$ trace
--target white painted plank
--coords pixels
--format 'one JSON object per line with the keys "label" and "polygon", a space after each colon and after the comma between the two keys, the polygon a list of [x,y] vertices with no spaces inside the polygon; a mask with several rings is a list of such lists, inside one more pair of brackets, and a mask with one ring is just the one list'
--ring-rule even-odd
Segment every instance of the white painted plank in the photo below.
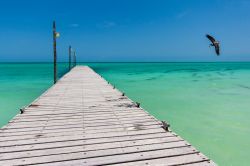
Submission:
{"label": "white painted plank", "polygon": [[[188,146],[186,142],[177,137],[167,137],[165,138],[155,138],[136,140],[123,141],[115,142],[102,143],[94,144],[90,144],[90,140],[88,143],[77,142],[79,143],[78,145],[75,141],[75,144],[71,144],[71,146],[63,147],[57,147],[45,149],[36,150],[32,150],[32,151],[28,150],[16,152],[12,152],[11,154],[7,153],[4,153],[0,154],[0,160],[21,159],[29,157],[47,156],[48,155],[63,154],[77,152],[90,151],[94,151],[106,149],[123,148],[127,147],[142,146],[150,145],[154,144],[158,144],[158,148],[182,147],[187,146]],[[142,147],[138,147],[138,149],[142,150]],[[93,156],[95,154],[92,154],[92,158]],[[144,149],[147,147],[143,147]]]}
{"label": "white painted plank", "polygon": [[[103,150],[93,151],[80,152],[65,154],[54,155],[34,157],[29,158],[17,159],[5,161],[0,161],[0,165],[5,163],[8,162],[8,164],[15,165],[24,165],[44,163],[49,162],[47,163],[53,162],[73,160],[77,160],[87,165],[102,165],[122,162],[126,162],[130,161],[154,158],[186,154],[195,153],[196,151],[195,149],[191,147],[186,147],[176,148],[166,149],[169,147],[169,144],[165,144],[159,145],[153,145],[137,146],[124,148]],[[96,156],[101,156],[99,157],[94,157]]]}

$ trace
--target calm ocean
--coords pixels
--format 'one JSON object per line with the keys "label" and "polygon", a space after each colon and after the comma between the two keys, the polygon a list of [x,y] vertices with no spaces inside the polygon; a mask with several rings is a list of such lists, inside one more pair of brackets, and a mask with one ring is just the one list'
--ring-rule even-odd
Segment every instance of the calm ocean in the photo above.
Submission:
{"label": "calm ocean", "polygon": [[[234,63],[89,63],[88,65],[132,99],[141,103],[141,106],[160,120],[166,120],[171,124],[171,128],[182,137],[186,139],[192,144],[220,165],[227,166],[231,165],[236,166],[247,166],[250,162],[249,156],[250,150],[250,63],[236,62]],[[30,103],[43,92],[53,84],[52,76],[53,68],[52,64],[46,63],[15,63],[6,64],[2,63],[0,66],[0,126],[4,125],[14,116],[19,112],[19,108]],[[67,64],[61,63],[59,66],[59,75],[63,75],[67,70]]]}

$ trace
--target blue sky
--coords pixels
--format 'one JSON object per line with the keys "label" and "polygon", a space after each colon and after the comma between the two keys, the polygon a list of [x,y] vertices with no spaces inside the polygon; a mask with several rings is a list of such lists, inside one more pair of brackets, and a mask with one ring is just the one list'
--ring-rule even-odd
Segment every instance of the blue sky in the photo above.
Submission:
{"label": "blue sky", "polygon": [[[58,39],[58,57],[59,61],[67,61],[68,44],[71,44],[76,50],[79,61],[191,61],[250,61],[250,0],[66,0],[7,0],[1,0],[0,9],[0,62],[33,61],[52,61],[52,35],[51,28],[53,19],[57,21],[57,29],[62,36]],[[213,35],[221,42],[222,54],[220,57],[216,57],[213,49],[208,47],[209,43],[205,36],[206,33]]]}

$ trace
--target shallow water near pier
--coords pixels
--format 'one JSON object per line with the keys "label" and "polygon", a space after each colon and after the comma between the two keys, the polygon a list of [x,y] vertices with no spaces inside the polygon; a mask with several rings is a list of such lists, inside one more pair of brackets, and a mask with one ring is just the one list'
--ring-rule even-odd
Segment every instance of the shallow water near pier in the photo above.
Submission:
{"label": "shallow water near pier", "polygon": [[[250,143],[249,139],[250,135],[250,63],[244,63],[237,62],[233,63],[88,63],[88,65],[123,92],[134,101],[140,102],[143,108],[160,120],[167,120],[171,125],[171,129],[185,139],[186,139],[199,150],[208,156],[220,165],[229,166],[244,166],[249,165]],[[28,104],[48,88],[52,85],[52,64],[0,64],[0,126],[4,125],[14,116],[19,112],[19,108]],[[61,63],[59,73],[61,75],[67,71],[67,64]]]}
{"label": "shallow water near pier", "polygon": [[[2,126],[10,120],[18,113],[19,113],[19,109],[31,103],[35,99],[39,96],[53,84],[53,65],[48,63],[0,63],[0,126]],[[67,64],[62,63],[58,65],[58,71],[60,77],[67,71]]]}

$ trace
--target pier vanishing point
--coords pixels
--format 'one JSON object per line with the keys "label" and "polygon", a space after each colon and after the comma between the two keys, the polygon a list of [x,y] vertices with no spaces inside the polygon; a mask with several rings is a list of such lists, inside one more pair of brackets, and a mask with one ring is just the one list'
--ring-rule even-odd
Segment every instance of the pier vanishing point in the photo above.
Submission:
{"label": "pier vanishing point", "polygon": [[66,74],[54,85],[28,106],[22,109],[18,115],[0,130],[0,166],[17,165],[37,165],[56,166],[81,165],[85,166],[94,165],[111,165],[132,166],[149,165],[161,166],[169,165],[208,166],[216,165],[209,159],[186,141],[173,132],[168,130],[168,126],[155,118],[139,106],[139,104],[132,101],[91,69],[86,66],[76,66]]}

